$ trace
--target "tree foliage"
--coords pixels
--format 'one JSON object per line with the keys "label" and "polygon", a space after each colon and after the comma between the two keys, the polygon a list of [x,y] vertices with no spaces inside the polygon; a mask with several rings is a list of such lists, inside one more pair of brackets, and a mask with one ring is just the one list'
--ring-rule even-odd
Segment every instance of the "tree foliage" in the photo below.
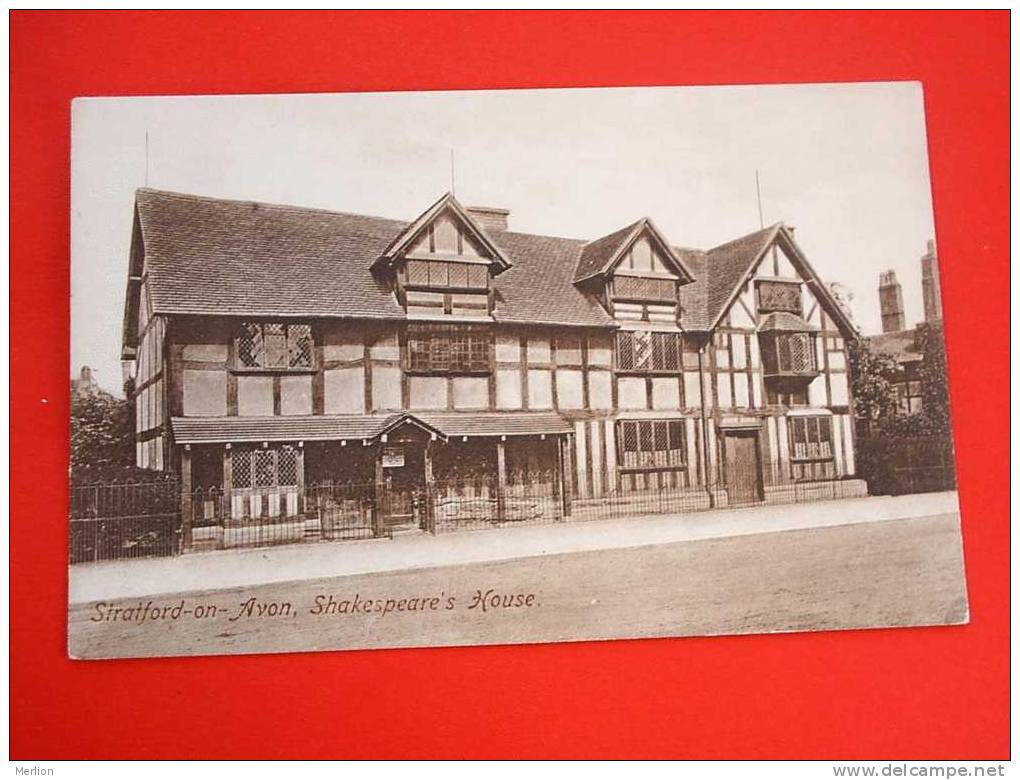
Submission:
{"label": "tree foliage", "polygon": [[922,399],[922,412],[925,417],[930,433],[947,435],[951,433],[951,421],[949,400],[948,375],[943,328],[941,322],[919,324],[917,331],[918,346],[923,356],[920,372]]}
{"label": "tree foliage", "polygon": [[940,323],[924,323],[917,327],[916,345],[922,356],[920,375],[922,402],[920,412],[906,415],[898,413],[897,402],[892,385],[901,371],[895,359],[872,351],[865,339],[858,339],[849,344],[849,358],[855,415],[861,420],[867,421],[868,430],[873,434],[894,438],[947,435],[951,432],[949,409],[948,386],[943,331]]}
{"label": "tree foliage", "polygon": [[84,394],[73,394],[71,402],[71,467],[73,475],[111,475],[117,472],[134,468],[135,457],[133,408],[130,402],[103,392]]}
{"label": "tree foliage", "polygon": [[887,420],[896,415],[896,400],[891,386],[899,370],[897,363],[892,357],[871,351],[866,339],[859,338],[848,342],[848,355],[854,413],[857,418],[866,421],[870,427],[878,429]]}

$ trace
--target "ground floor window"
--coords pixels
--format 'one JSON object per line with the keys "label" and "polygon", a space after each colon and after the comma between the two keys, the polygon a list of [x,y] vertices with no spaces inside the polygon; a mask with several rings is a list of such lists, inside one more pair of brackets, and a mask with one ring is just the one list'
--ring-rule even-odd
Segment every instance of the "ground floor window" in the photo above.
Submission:
{"label": "ground floor window", "polygon": [[617,440],[619,444],[619,462],[623,469],[641,470],[686,469],[686,446],[683,420],[627,420],[617,422]]}
{"label": "ground floor window", "polygon": [[833,478],[835,474],[833,459],[832,422],[830,416],[789,417],[790,454],[793,480],[808,480]]}
{"label": "ground floor window", "polygon": [[237,489],[251,489],[298,486],[298,465],[297,448],[287,445],[278,447],[266,448],[236,448],[232,455],[232,486]]}

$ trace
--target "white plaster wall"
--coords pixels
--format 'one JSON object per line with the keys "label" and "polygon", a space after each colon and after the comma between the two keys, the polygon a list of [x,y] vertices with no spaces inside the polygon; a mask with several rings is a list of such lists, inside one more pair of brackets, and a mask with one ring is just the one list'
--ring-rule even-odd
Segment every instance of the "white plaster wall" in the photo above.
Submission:
{"label": "white plaster wall", "polygon": [[496,404],[499,409],[520,409],[522,405],[521,380],[521,372],[517,370],[496,370]]}
{"label": "white plaster wall", "polygon": [[238,416],[270,416],[274,415],[273,390],[273,379],[269,376],[237,376]]}
{"label": "white plaster wall", "polygon": [[324,370],[324,391],[323,408],[325,414],[357,414],[365,412],[364,395],[364,370],[360,367]]}
{"label": "white plaster wall", "polygon": [[223,371],[207,371],[186,370],[182,371],[183,390],[183,416],[225,416],[227,412],[227,373]]}
{"label": "white plaster wall", "polygon": [[591,409],[602,410],[612,409],[612,374],[608,371],[589,371],[588,377],[589,385],[589,404]]}
{"label": "white plaster wall", "polygon": [[556,373],[557,391],[557,400],[559,408],[566,409],[584,409],[583,386],[583,374],[581,370],[563,369],[558,369]]}
{"label": "white plaster wall", "polygon": [[676,410],[680,408],[680,379],[676,377],[653,377],[652,382],[652,408],[658,410]]}
{"label": "white plaster wall", "polygon": [[410,405],[412,409],[447,409],[447,379],[443,377],[412,376],[409,380]]}
{"label": "white plaster wall", "polygon": [[648,408],[645,380],[640,377],[620,377],[617,381],[618,404],[621,409],[644,409]]}
{"label": "white plaster wall", "polygon": [[305,375],[285,375],[280,377],[281,409],[281,415],[312,415],[312,375]]}
{"label": "white plaster wall", "polygon": [[528,370],[529,409],[552,409],[552,372],[548,370]]}
{"label": "white plaster wall", "polygon": [[453,388],[454,408],[459,409],[488,409],[488,380],[484,377],[454,377],[453,382]]}
{"label": "white plaster wall", "polygon": [[701,403],[700,380],[699,374],[695,371],[685,371],[683,375],[685,398],[685,403],[688,408],[700,408]]}
{"label": "white plaster wall", "polygon": [[184,361],[209,362],[225,362],[228,358],[228,346],[225,344],[189,344],[183,346],[182,357]]}

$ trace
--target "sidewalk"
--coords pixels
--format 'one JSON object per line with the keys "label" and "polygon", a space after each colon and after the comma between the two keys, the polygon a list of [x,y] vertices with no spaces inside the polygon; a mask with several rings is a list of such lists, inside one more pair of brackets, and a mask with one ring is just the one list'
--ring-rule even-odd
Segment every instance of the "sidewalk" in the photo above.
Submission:
{"label": "sidewalk", "polygon": [[424,535],[360,541],[311,543],[267,548],[215,551],[164,558],[76,565],[70,568],[69,602],[76,603],[229,588],[388,571],[450,566],[556,554],[636,547],[688,541],[904,519],[959,512],[957,492],[890,497],[876,497],[705,511],[683,516],[655,515],[618,520],[573,522],[552,525],[457,532],[438,536]]}

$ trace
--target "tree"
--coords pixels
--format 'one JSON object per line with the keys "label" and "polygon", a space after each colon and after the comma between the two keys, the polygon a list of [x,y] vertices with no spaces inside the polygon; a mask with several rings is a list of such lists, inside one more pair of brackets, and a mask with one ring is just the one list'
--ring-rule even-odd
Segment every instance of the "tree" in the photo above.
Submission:
{"label": "tree", "polygon": [[947,435],[951,434],[951,422],[949,402],[948,377],[943,327],[940,321],[923,323],[917,327],[917,345],[923,356],[920,371],[922,398],[922,412],[925,417],[929,431],[934,434]]}
{"label": "tree", "polygon": [[71,466],[73,474],[111,474],[120,470],[133,469],[135,460],[133,405],[129,401],[117,398],[104,392],[72,394],[71,411]]}
{"label": "tree", "polygon": [[848,342],[848,355],[854,413],[856,417],[864,422],[870,432],[880,430],[889,419],[896,417],[897,403],[892,387],[893,381],[899,369],[895,359],[889,356],[874,352],[870,348],[866,339],[858,338]]}

